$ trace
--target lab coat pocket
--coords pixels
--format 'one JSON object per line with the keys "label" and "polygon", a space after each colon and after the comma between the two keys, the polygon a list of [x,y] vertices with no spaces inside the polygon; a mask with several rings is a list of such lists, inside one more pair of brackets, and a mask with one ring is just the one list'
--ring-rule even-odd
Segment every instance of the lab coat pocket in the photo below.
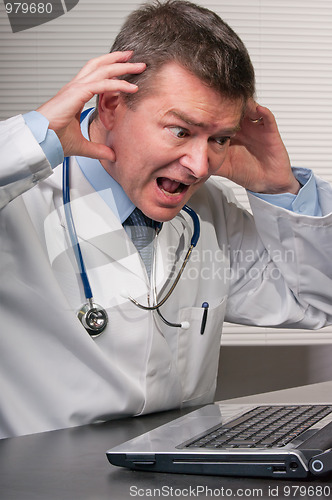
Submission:
{"label": "lab coat pocket", "polygon": [[180,329],[178,340],[178,368],[181,378],[184,403],[205,403],[212,399],[214,394],[218,367],[222,326],[225,313],[226,303],[226,297],[224,297],[220,303],[208,309],[207,319],[203,335],[201,331],[204,311],[204,307],[184,308],[179,313],[179,322],[188,321],[190,325],[188,329]]}

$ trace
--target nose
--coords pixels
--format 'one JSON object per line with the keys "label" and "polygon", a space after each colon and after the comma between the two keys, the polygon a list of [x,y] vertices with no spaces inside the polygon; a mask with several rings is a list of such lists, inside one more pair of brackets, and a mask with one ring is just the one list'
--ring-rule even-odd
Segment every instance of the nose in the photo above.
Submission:
{"label": "nose", "polygon": [[190,145],[186,145],[185,150],[179,161],[181,165],[185,167],[191,171],[192,175],[199,179],[203,178],[209,175],[210,166],[208,150],[208,143],[204,141],[193,141]]}

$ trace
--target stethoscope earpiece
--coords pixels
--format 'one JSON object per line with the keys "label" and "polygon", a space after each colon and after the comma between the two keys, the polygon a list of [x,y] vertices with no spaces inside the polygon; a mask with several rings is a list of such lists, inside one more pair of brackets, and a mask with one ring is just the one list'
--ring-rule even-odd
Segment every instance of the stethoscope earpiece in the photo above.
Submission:
{"label": "stethoscope earpiece", "polygon": [[185,330],[188,330],[190,327],[190,323],[187,321],[183,321],[180,325],[181,328]]}
{"label": "stethoscope earpiece", "polygon": [[94,338],[99,336],[103,332],[107,325],[108,321],[108,317],[106,311],[102,307],[97,304],[93,303],[85,303],[80,309],[77,314],[78,318],[90,336]]}

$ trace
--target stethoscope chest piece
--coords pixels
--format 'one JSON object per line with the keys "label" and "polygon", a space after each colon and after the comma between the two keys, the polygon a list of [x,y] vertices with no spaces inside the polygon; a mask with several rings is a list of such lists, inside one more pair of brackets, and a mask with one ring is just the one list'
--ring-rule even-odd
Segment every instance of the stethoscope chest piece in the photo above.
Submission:
{"label": "stethoscope chest piece", "polygon": [[77,314],[77,316],[81,322],[84,327],[91,337],[95,338],[99,336],[103,332],[107,325],[108,321],[108,317],[106,311],[102,307],[97,304],[93,303],[92,304],[86,303],[80,309]]}

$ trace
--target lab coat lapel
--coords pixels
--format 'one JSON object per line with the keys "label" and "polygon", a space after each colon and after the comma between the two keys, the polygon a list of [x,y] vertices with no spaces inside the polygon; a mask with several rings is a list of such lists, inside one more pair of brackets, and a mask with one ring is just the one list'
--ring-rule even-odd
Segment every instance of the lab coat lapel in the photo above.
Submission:
{"label": "lab coat lapel", "polygon": [[[71,207],[77,235],[79,240],[103,253],[111,262],[117,262],[127,270],[143,280],[145,284],[149,285],[145,267],[134,245],[128,236],[120,221],[98,193],[94,190],[81,171],[75,159],[71,159]],[[156,241],[155,249],[156,253],[156,275],[155,282],[158,293],[167,289],[176,275],[185,252],[189,246],[191,221],[190,217],[182,213],[171,221],[165,223]],[[66,227],[65,217],[63,212],[61,224]]]}
{"label": "lab coat lapel", "polygon": [[[85,245],[89,245],[101,252],[112,262],[117,262],[132,273],[146,281],[146,274],[144,266],[134,245],[128,236],[120,221],[108,206],[99,194],[94,190],[81,171],[75,160],[71,160],[71,207],[77,235],[80,242],[83,241]],[[93,260],[93,255],[98,256],[98,252],[90,252]],[[66,225],[64,214],[63,215],[62,224]]]}

